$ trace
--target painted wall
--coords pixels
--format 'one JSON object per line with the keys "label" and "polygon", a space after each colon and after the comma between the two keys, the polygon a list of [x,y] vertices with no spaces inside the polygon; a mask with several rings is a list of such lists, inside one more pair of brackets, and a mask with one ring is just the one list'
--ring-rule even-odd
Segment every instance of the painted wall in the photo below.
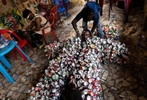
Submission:
{"label": "painted wall", "polygon": [[[1,0],[0,3],[0,28],[4,28],[13,30],[22,29],[27,25],[28,21],[22,18],[21,12],[26,8],[31,10],[31,11],[35,13],[39,13],[39,9],[38,11],[36,0]],[[83,0],[70,0],[70,2],[74,3],[72,4],[77,4],[75,5],[74,6],[78,5],[82,5],[86,2]],[[20,9],[17,9],[18,8]]]}
{"label": "painted wall", "polygon": [[[13,6],[11,0],[0,0],[0,14],[4,13],[13,8]],[[5,5],[4,3],[3,5],[4,2],[1,1],[5,1]]]}
{"label": "painted wall", "polygon": [[[37,6],[37,2],[36,4],[35,0],[13,0],[13,2],[11,2],[11,0],[8,1],[10,2],[1,3],[2,4],[5,6],[6,6],[5,9],[5,12],[1,12],[0,17],[0,28],[4,28],[14,30],[23,29],[26,25],[26,23],[24,19],[21,14],[21,13],[25,8],[29,9],[33,12],[39,12]],[[21,3],[19,2],[16,1],[21,1]],[[4,9],[4,8],[2,8],[0,7],[2,9]],[[35,8],[37,9],[34,9]]]}
{"label": "painted wall", "polygon": [[[25,2],[29,0],[0,0],[0,14],[4,13],[11,9],[14,9],[12,8],[16,6],[14,5],[13,2],[17,4],[20,4]],[[85,2],[85,0],[71,0],[69,1],[76,5],[83,5]],[[3,4],[2,1],[6,1],[6,5]]]}

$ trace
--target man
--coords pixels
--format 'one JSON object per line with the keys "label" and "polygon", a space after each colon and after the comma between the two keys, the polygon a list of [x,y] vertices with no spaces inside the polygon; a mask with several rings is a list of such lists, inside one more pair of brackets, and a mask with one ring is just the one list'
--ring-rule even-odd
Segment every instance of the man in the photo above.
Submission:
{"label": "man", "polygon": [[93,26],[91,30],[91,35],[93,35],[95,30],[96,29],[97,29],[98,35],[100,38],[104,38],[104,34],[100,25],[100,8],[99,4],[98,4],[95,2],[91,2],[93,1],[89,2],[84,6],[84,7],[80,13],[73,19],[72,23],[74,30],[75,28],[76,34],[79,38],[80,37],[80,33],[77,27],[76,23],[82,18],[83,18],[83,26],[82,24],[83,28],[83,29],[87,29],[88,28],[87,25],[88,21],[94,20],[93,21]]}
{"label": "man", "polygon": [[26,27],[26,31],[30,33],[30,35],[33,45],[38,47],[41,48],[42,48],[44,44],[43,43],[41,39],[42,39],[42,28],[50,24],[49,23],[47,20],[45,20],[47,19],[42,16],[37,14],[33,14],[30,10],[26,9],[25,9],[22,14],[23,14],[23,17],[29,19],[27,20],[31,20],[31,24]]}

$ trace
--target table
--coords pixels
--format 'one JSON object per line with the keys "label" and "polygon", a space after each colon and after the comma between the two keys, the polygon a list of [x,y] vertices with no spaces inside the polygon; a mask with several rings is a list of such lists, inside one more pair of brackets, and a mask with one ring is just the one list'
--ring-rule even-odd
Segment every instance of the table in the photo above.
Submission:
{"label": "table", "polygon": [[[24,53],[14,40],[10,40],[9,44],[5,47],[0,49],[0,60],[9,70],[12,66],[11,65],[7,60],[4,55],[8,53],[12,50],[13,50],[14,46],[15,47],[20,50],[20,51],[28,60],[29,61],[31,62],[29,63],[33,63],[31,59]],[[10,78],[8,74],[4,68],[2,68],[3,67],[0,63],[0,67],[1,67],[3,71],[3,73],[4,73],[7,75],[3,75],[8,79],[8,81],[12,82],[10,83],[13,83],[11,79],[9,80],[9,78]],[[1,72],[2,72],[2,71],[1,70]],[[8,76],[8,77],[7,78],[7,76]]]}

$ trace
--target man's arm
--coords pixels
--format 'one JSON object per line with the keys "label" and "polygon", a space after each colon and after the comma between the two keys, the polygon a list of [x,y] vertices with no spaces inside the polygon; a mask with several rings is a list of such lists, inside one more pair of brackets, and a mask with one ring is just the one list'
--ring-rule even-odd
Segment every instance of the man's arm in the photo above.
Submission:
{"label": "man's arm", "polygon": [[79,13],[78,14],[74,19],[73,18],[72,25],[77,34],[76,34],[79,38],[80,34],[80,33],[77,27],[77,23],[82,17],[83,19],[82,11],[83,13],[83,10]]}
{"label": "man's arm", "polygon": [[30,29],[31,29],[35,26],[35,22],[30,22],[32,23],[25,28],[27,30],[25,31],[30,31]]}
{"label": "man's arm", "polygon": [[93,25],[92,29],[91,30],[91,34],[93,37],[93,33],[97,27],[98,26]]}
{"label": "man's arm", "polygon": [[39,17],[37,17],[34,22],[33,20],[32,23],[25,29],[28,31],[39,31],[41,27],[41,18]]}
{"label": "man's arm", "polygon": [[39,31],[41,28],[41,18],[39,17],[38,16],[35,20],[35,28],[32,29],[32,31]]}
{"label": "man's arm", "polygon": [[77,27],[77,24],[76,24],[78,21],[75,17],[73,21],[72,20],[72,25],[75,31],[76,31],[76,34],[79,38],[80,34],[79,31]]}

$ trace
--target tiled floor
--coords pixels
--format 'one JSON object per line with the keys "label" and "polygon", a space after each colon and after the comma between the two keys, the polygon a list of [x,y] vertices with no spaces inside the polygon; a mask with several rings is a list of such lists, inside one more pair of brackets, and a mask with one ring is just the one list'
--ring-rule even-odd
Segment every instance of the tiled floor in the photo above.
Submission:
{"label": "tiled floor", "polygon": [[[103,74],[106,78],[106,80],[103,80],[101,86],[102,84],[103,90],[103,100],[147,100],[147,67],[146,63],[147,55],[146,49],[143,47],[144,43],[144,41],[141,42],[142,46],[137,46],[137,42],[138,38],[137,35],[141,33],[140,27],[141,29],[141,25],[143,13],[142,15],[140,9],[135,9],[140,16],[138,16],[132,12],[130,15],[129,23],[125,24],[123,22],[123,10],[116,7],[113,8],[116,9],[111,12],[111,15],[115,16],[113,19],[112,17],[110,21],[107,20],[108,10],[108,4],[104,4],[104,13],[101,19],[102,24],[107,24],[111,22],[111,21],[115,21],[120,33],[120,41],[125,43],[126,45],[129,49],[131,53],[130,60],[130,64],[126,65],[119,65],[113,64],[103,65],[103,69],[105,70]],[[10,53],[8,59],[13,67],[9,70],[8,71],[15,81],[14,84],[10,84],[0,73],[0,99],[5,98],[9,98],[9,100],[27,100],[28,95],[29,97],[28,91],[32,88],[30,87],[35,86],[39,79],[41,77],[48,65],[48,60],[45,55],[44,50],[44,49],[37,51],[34,52],[29,49],[29,47],[26,47],[23,49],[28,56],[33,60],[34,64],[29,63],[31,62],[25,61],[19,57],[19,60],[15,60]],[[82,7],[77,6],[79,7],[73,7],[75,8],[69,10],[69,17],[65,20],[63,16],[63,21],[61,21],[58,25],[58,29],[57,27],[56,32],[59,37],[60,41],[62,41],[65,39],[70,38],[74,36],[74,31],[71,25],[71,21],[74,17],[82,8]],[[49,36],[48,42],[53,42],[53,37]],[[81,30],[81,21],[78,24],[78,26]],[[91,25],[90,23],[89,26]]]}

